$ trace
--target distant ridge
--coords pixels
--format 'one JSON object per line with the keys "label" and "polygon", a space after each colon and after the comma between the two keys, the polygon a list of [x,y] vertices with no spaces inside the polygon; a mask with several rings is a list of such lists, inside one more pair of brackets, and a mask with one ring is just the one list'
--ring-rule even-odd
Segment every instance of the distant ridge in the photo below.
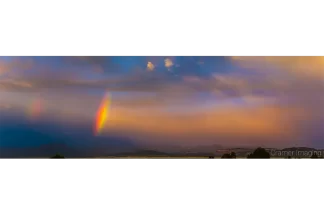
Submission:
{"label": "distant ridge", "polygon": [[200,152],[194,153],[196,152],[188,153],[183,152],[173,153],[168,153],[159,151],[151,150],[142,150],[140,151],[129,152],[123,153],[114,154],[111,156],[119,157],[123,157],[132,156],[136,157],[140,156],[145,157],[203,157],[214,156],[214,154],[213,152],[207,153],[209,152],[204,153]]}
{"label": "distant ridge", "polygon": [[282,151],[321,151],[318,149],[306,147],[289,147],[291,148],[286,148],[280,150]]}
{"label": "distant ridge", "polygon": [[170,154],[162,152],[151,150],[142,150],[140,151],[128,152],[113,154],[113,156],[122,156],[120,157],[125,156],[170,156]]}

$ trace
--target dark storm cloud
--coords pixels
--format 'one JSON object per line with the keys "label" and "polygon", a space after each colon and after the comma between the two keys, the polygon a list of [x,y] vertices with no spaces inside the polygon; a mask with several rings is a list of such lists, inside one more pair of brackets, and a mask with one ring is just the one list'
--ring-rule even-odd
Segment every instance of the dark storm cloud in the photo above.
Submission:
{"label": "dark storm cloud", "polygon": [[202,78],[198,76],[185,76],[181,77],[166,73],[152,73],[144,71],[140,71],[140,72],[114,78],[108,78],[100,80],[77,80],[73,78],[64,78],[64,75],[60,76],[52,76],[50,79],[49,76],[37,77],[30,77],[11,79],[0,79],[0,89],[4,91],[20,91],[24,92],[29,91],[38,91],[44,89],[69,89],[88,90],[90,89],[105,90],[120,92],[141,92],[164,93],[170,94],[170,96],[177,95],[204,93],[219,93],[226,97],[238,97],[253,93],[256,94],[262,94],[262,90],[268,92],[272,92],[274,84],[262,78],[263,77],[251,79],[247,76],[233,74],[223,75],[215,75],[209,78]]}
{"label": "dark storm cloud", "polygon": [[190,76],[180,77],[165,73],[149,73],[145,71],[142,72],[131,74],[122,77],[108,78],[100,80],[84,80],[66,79],[58,77],[54,77],[50,79],[46,77],[36,77],[30,78],[30,77],[11,79],[4,79],[0,80],[0,89],[7,91],[35,91],[45,89],[76,89],[83,90],[92,89],[116,91],[123,92],[127,91],[132,92],[146,92],[165,93],[169,92],[174,94],[179,93],[183,94],[198,93],[205,93],[212,92],[216,90],[221,91],[224,95],[233,96],[238,96],[242,94],[234,80],[226,79],[222,76],[210,79],[195,77],[197,76]]}
{"label": "dark storm cloud", "polygon": [[[62,57],[67,65],[65,68],[63,63],[60,68],[54,67],[50,67],[53,63],[49,64],[49,57],[37,57],[33,61],[42,61],[42,65],[34,64],[31,73],[19,72],[12,74],[14,77],[7,79],[0,79],[1,90],[14,91],[36,91],[44,89],[57,88],[64,88],[69,89],[74,88],[81,89],[93,89],[117,91],[148,92],[164,93],[169,92],[175,94],[184,94],[202,92],[209,92],[216,87],[221,91],[225,88],[226,94],[238,95],[237,90],[233,89],[227,84],[221,83],[221,81],[208,80],[212,73],[201,68],[203,64],[207,65],[215,62],[220,58],[210,57],[164,57],[160,56],[144,57],[111,57],[89,56],[81,56],[77,57]],[[102,67],[103,76],[93,80],[81,77],[80,68],[84,68],[85,65],[96,66]],[[94,71],[98,71],[97,67],[94,68],[91,67],[83,74],[91,76]],[[155,66],[154,70],[150,72],[146,70],[147,62],[151,62]],[[200,80],[197,82],[186,82],[187,76],[192,76]],[[54,62],[61,62],[57,56]],[[115,75],[108,77],[104,74],[110,74]]]}

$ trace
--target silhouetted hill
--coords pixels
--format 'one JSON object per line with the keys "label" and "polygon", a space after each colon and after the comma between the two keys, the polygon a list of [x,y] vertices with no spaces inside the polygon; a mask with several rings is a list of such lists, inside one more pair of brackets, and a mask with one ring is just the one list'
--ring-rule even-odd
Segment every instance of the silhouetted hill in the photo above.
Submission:
{"label": "silhouetted hill", "polygon": [[172,157],[206,157],[213,156],[216,154],[213,152],[194,152],[190,153],[182,152],[177,152],[175,153],[168,153],[165,155]]}
{"label": "silhouetted hill", "polygon": [[206,157],[213,156],[215,155],[211,152],[212,153],[188,153],[182,152],[170,153],[158,151],[150,150],[141,150],[139,151],[138,151],[122,153],[113,154],[113,156],[118,157],[128,157],[126,156],[133,157]]}
{"label": "silhouetted hill", "polygon": [[212,145],[201,145],[188,147],[183,149],[184,152],[190,154],[213,154],[218,150],[223,149],[222,145],[214,144]]}
{"label": "silhouetted hill", "polygon": [[109,156],[113,155],[117,153],[128,152],[128,153],[137,150],[133,143],[127,140],[116,138],[109,137],[103,141],[96,142],[89,144],[90,143],[85,144],[81,142],[78,146],[78,144],[52,143],[28,146],[4,146],[0,147],[0,157],[5,158],[45,158],[50,157],[57,153],[63,154],[66,158],[81,158],[105,156]]}
{"label": "silhouetted hill", "polygon": [[5,158],[44,158],[49,157],[58,152],[63,153],[61,154],[67,153],[69,149],[67,145],[65,144],[41,144],[43,145],[33,146],[12,147],[8,146],[2,147],[0,149],[0,157]]}
{"label": "silhouetted hill", "polygon": [[291,148],[286,148],[280,150],[282,151],[315,151],[318,149],[306,147],[289,147]]}

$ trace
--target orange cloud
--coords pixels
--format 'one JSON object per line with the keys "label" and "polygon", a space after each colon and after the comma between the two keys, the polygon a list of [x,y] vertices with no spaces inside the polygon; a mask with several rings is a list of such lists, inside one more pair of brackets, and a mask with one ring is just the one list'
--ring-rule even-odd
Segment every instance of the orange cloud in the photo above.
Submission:
{"label": "orange cloud", "polygon": [[152,62],[148,62],[147,64],[147,68],[149,71],[153,71],[155,67],[153,63]]}
{"label": "orange cloud", "polygon": [[112,108],[111,116],[107,125],[106,132],[117,131],[128,133],[138,136],[144,136],[154,143],[157,137],[167,140],[177,140],[181,144],[196,138],[200,140],[200,145],[209,140],[226,137],[232,138],[237,140],[241,137],[247,137],[252,140],[257,138],[264,139],[276,139],[279,143],[283,144],[279,139],[284,137],[288,138],[293,136],[293,125],[289,123],[289,119],[286,114],[294,110],[293,109],[285,110],[272,106],[253,108],[239,108],[229,104],[223,107],[213,110],[201,112],[189,113],[172,113],[163,111],[163,109],[141,109],[136,110]]}
{"label": "orange cloud", "polygon": [[173,66],[173,63],[171,59],[169,58],[167,58],[163,61],[165,62],[165,67],[167,68],[171,68],[169,67]]}
{"label": "orange cloud", "polygon": [[324,56],[280,56],[252,57],[248,57],[244,56],[242,57],[230,57],[233,61],[240,64],[241,66],[259,68],[263,69],[259,71],[265,71],[263,70],[270,67],[272,68],[276,68],[283,72],[287,72],[291,73],[295,75],[301,75],[311,77],[316,77],[324,79]]}

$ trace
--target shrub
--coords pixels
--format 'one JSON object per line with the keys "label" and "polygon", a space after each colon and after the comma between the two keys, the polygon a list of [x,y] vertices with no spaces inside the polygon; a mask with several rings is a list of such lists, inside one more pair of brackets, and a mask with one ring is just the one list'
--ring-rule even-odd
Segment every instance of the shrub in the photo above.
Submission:
{"label": "shrub", "polygon": [[236,159],[236,153],[235,152],[231,152],[231,157],[232,159]]}
{"label": "shrub", "polygon": [[228,153],[224,154],[223,155],[221,158],[222,159],[233,159],[230,154],[226,154]]}
{"label": "shrub", "polygon": [[270,159],[270,153],[265,150],[266,149],[260,148],[256,148],[258,149],[254,150],[254,152],[248,155],[247,158],[248,159]]}
{"label": "shrub", "polygon": [[57,154],[52,157],[49,159],[65,159],[65,157],[63,155]]}
{"label": "shrub", "polygon": [[316,159],[314,160],[318,159],[318,157],[316,153],[313,153],[312,157],[311,155],[311,159]]}

